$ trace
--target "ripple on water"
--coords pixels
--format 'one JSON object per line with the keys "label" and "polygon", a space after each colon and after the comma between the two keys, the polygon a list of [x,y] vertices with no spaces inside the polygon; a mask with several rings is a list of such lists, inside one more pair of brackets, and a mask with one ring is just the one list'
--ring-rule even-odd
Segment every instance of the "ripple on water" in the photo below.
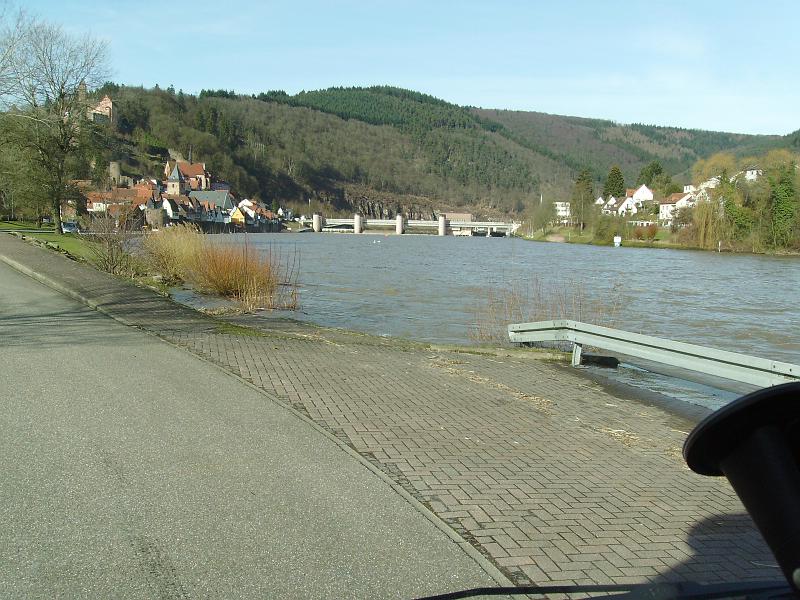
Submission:
{"label": "ripple on water", "polygon": [[[375,245],[372,236],[289,234],[248,234],[248,241],[259,248],[283,254],[296,252],[300,261],[301,302],[304,312],[301,318],[325,325],[360,330],[375,334],[406,337],[428,342],[470,344],[469,331],[491,295],[511,286],[540,280],[547,289],[582,289],[591,302],[605,304],[619,299],[621,307],[617,328],[794,363],[800,363],[800,304],[797,300],[800,283],[800,260],[794,258],[720,254],[707,252],[599,247],[565,244],[534,243],[504,238],[440,238],[436,236],[385,236]],[[243,236],[224,236],[224,243],[241,243]],[[611,290],[616,282],[620,291],[615,297]]]}

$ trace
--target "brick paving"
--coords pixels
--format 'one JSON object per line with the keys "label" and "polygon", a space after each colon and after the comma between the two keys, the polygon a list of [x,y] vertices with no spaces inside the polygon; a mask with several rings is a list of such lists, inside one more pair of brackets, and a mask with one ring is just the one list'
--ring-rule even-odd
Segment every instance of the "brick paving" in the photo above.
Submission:
{"label": "brick paving", "polygon": [[39,260],[28,249],[0,241],[0,251],[84,293],[101,297],[100,307],[107,312],[119,311],[128,322],[153,332],[264,389],[272,398],[308,416],[381,469],[502,569],[516,583],[624,583],[689,580],[707,582],[781,578],[773,558],[725,479],[695,476],[684,465],[679,450],[693,422],[655,404],[617,396],[574,371],[536,358],[534,353],[510,352],[482,355],[453,351],[282,321],[266,322],[258,336],[247,335],[149,293],[79,266]]}

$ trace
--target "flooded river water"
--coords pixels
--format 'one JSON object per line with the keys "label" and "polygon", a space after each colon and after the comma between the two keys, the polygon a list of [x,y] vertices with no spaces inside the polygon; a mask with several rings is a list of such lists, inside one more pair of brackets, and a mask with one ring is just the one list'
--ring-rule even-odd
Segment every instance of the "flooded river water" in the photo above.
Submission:
{"label": "flooded river water", "polygon": [[[300,234],[247,234],[248,242],[259,249],[298,257],[301,310],[292,316],[324,325],[436,343],[476,344],[474,328],[492,326],[487,305],[509,305],[509,288],[517,288],[514,301],[531,315],[521,320],[536,320],[535,304],[568,305],[570,313],[563,316],[578,320],[613,319],[613,327],[793,363],[800,363],[800,259],[692,251],[539,243],[509,238],[326,234]],[[217,236],[219,243],[243,243],[245,235]],[[628,374],[637,379],[635,369]]]}

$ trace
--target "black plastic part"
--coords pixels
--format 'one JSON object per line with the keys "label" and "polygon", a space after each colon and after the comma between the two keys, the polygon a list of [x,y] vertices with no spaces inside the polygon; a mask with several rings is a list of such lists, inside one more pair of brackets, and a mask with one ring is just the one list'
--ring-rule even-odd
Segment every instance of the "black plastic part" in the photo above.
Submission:
{"label": "black plastic part", "polygon": [[598,355],[583,353],[581,356],[581,365],[591,365],[606,368],[616,369],[620,362],[618,358],[611,356]]}
{"label": "black plastic part", "polygon": [[725,475],[750,514],[779,563],[784,574],[796,593],[800,591],[795,573],[800,573],[800,383],[791,383],[760,390],[744,396],[710,415],[693,430],[684,444],[684,457],[691,470],[704,475]]}
{"label": "black plastic part", "polygon": [[684,444],[683,455],[689,467],[698,474],[722,476],[721,461],[750,434],[760,427],[771,425],[777,426],[784,434],[795,453],[795,458],[800,460],[800,382],[785,384],[755,391],[740,398],[716,411],[703,420],[691,433]]}

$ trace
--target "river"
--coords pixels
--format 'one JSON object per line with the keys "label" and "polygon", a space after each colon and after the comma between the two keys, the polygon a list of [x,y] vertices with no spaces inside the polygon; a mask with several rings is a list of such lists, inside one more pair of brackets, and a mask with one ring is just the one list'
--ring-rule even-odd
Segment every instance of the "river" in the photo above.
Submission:
{"label": "river", "polygon": [[[261,250],[300,258],[300,310],[291,316],[323,325],[436,343],[475,344],[475,328],[500,330],[504,315],[490,316],[486,306],[521,305],[527,312],[521,320],[556,317],[541,313],[552,303],[570,306],[566,318],[601,321],[621,329],[793,363],[800,363],[800,258],[657,249],[625,248],[536,242],[507,238],[329,234],[246,234],[248,242]],[[708,404],[692,396],[713,395],[712,406],[732,397],[701,388],[696,394],[690,390],[688,400]],[[243,243],[245,235],[215,236],[220,243]],[[641,379],[637,369],[631,369],[625,377]]]}

